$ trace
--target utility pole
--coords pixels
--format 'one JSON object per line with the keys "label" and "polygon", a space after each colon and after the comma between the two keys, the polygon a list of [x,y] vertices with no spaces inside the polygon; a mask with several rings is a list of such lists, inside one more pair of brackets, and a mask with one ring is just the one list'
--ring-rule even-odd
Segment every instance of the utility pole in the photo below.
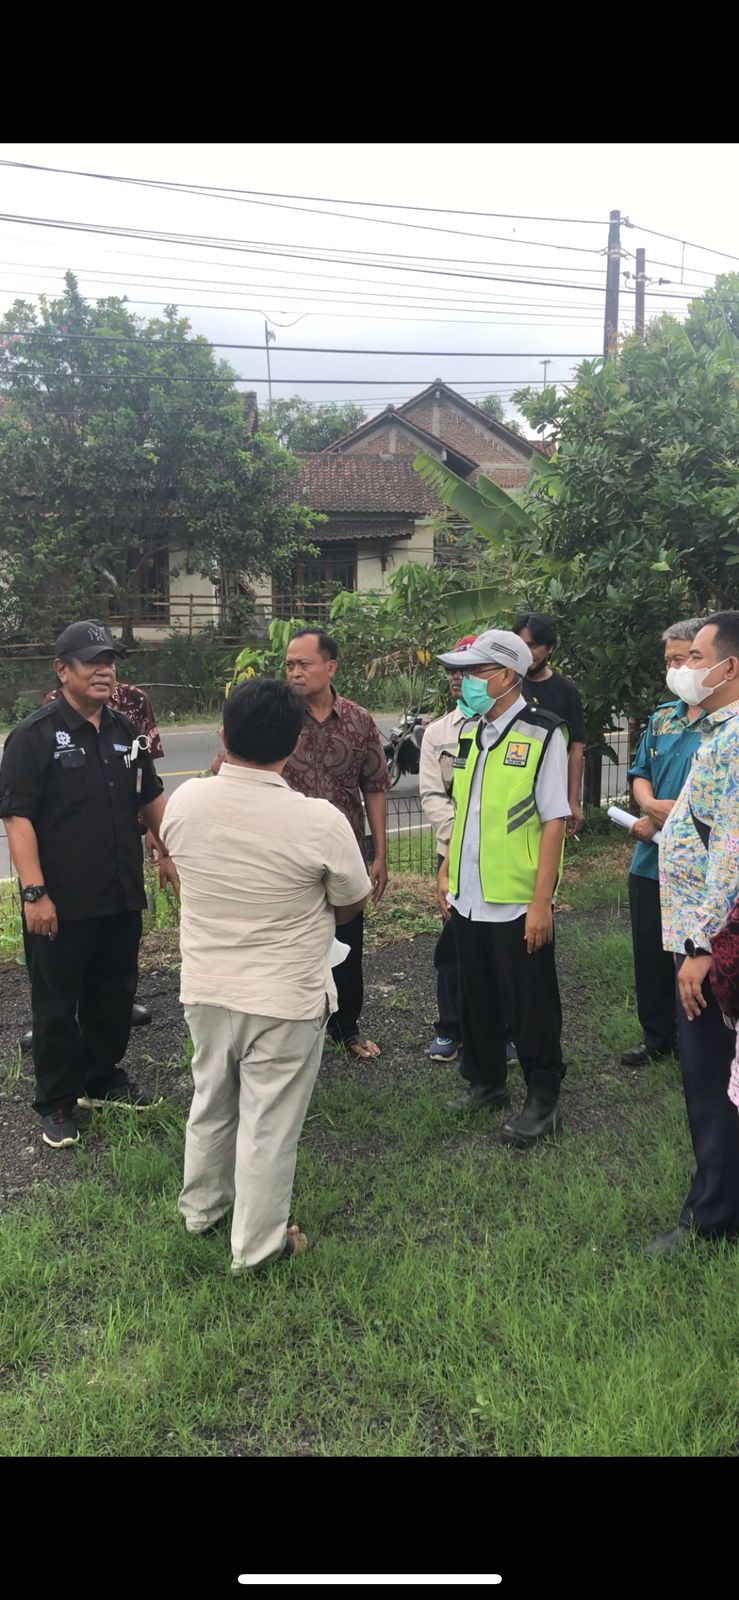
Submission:
{"label": "utility pole", "polygon": [[620,238],[621,214],[619,210],[611,210],[610,217],[607,256],[607,267],[603,353],[607,357],[615,355],[618,330],[620,268],[621,253]]}
{"label": "utility pole", "polygon": [[276,341],[276,335],[274,331],[269,329],[267,321],[265,319],[265,342],[267,365],[268,391],[270,412],[272,407],[272,396],[271,373],[269,348],[270,342]]}
{"label": "utility pole", "polygon": [[547,371],[548,367],[551,363],[551,358],[547,358],[540,361],[540,363],[544,369],[543,387],[547,386],[546,385],[547,377]]}
{"label": "utility pole", "polygon": [[640,338],[644,338],[645,332],[645,293],[646,281],[645,248],[636,248],[635,294],[635,335]]}

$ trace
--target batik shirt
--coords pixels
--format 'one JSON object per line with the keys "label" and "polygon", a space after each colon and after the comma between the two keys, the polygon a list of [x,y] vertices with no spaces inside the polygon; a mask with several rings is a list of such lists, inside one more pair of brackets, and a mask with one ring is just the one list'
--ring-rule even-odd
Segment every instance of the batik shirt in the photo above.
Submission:
{"label": "batik shirt", "polygon": [[296,746],[283,771],[283,777],[290,787],[309,797],[326,799],[338,808],[349,821],[361,850],[366,853],[362,800],[365,795],[386,792],[390,783],[381,737],[373,717],[367,710],[332,690],[333,707],[328,719],[318,722],[308,708],[303,727]]}
{"label": "batik shirt", "polygon": [[[723,928],[739,895],[739,700],[705,716],[701,724],[701,745],[695,754],[687,781],[662,829],[659,856],[663,944],[665,950],[685,954],[685,940],[692,939],[697,946],[709,951],[711,938]],[[692,818],[691,812],[711,830],[708,848],[703,844]]]}

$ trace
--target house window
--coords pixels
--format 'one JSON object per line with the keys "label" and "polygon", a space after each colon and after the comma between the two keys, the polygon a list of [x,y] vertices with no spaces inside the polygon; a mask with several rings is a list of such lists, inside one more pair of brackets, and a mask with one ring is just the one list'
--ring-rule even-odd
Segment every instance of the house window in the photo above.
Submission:
{"label": "house window", "polygon": [[152,553],[143,561],[135,575],[132,599],[132,615],[134,623],[170,623],[170,581],[169,548],[165,546]]}
{"label": "house window", "polygon": [[332,545],[323,548],[318,558],[300,560],[295,565],[289,579],[275,582],[273,586],[273,616],[282,619],[300,617],[310,621],[325,621],[328,617],[332,601],[340,589],[354,590],[356,586],[357,554],[355,545],[340,546]]}
{"label": "house window", "polygon": [[130,588],[127,596],[118,588],[105,587],[99,596],[98,607],[101,616],[113,626],[125,620],[135,624],[144,623],[166,625],[170,624],[170,559],[167,545],[148,555],[142,563],[139,551],[129,550],[128,565]]}

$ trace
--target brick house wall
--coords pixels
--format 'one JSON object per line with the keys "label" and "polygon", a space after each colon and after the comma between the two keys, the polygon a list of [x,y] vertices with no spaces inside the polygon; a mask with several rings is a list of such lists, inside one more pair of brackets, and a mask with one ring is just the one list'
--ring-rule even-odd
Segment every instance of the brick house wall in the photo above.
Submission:
{"label": "brick house wall", "polygon": [[391,456],[402,455],[412,458],[424,448],[418,439],[414,439],[407,429],[389,423],[385,428],[372,431],[366,435],[360,435],[356,440],[348,441],[342,448],[342,454]]}
{"label": "brick house wall", "polygon": [[403,410],[410,420],[479,463],[480,469],[506,489],[524,489],[530,478],[530,451],[517,450],[513,443],[498,437],[486,424],[461,408],[457,408],[443,394],[437,399],[433,396],[423,396],[416,405],[411,401]]}

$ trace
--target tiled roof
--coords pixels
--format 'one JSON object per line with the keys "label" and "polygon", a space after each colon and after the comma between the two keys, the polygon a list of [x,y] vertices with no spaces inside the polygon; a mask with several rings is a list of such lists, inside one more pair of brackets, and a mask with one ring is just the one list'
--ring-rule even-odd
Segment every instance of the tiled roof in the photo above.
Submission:
{"label": "tiled roof", "polygon": [[374,512],[385,515],[399,512],[411,516],[423,516],[439,509],[439,501],[414,469],[408,457],[387,461],[375,456],[314,454],[300,457],[300,470],[283,492],[282,498],[289,503],[298,500],[317,512]]}
{"label": "tiled roof", "polygon": [[394,519],[390,520],[379,517],[340,519],[332,516],[328,521],[317,526],[314,530],[311,542],[323,543],[327,541],[351,543],[359,539],[391,539],[410,538],[415,530],[414,520],[399,513]]}

